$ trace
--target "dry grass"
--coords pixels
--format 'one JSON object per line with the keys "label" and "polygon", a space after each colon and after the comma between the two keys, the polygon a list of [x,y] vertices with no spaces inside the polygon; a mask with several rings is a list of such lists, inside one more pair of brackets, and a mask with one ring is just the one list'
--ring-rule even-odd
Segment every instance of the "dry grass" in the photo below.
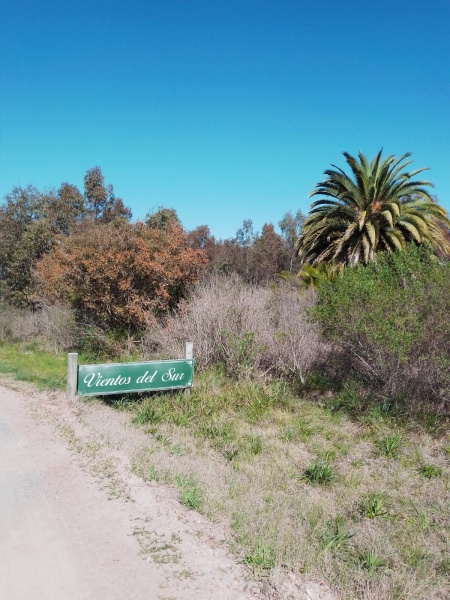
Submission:
{"label": "dry grass", "polygon": [[[330,399],[314,402],[296,397],[281,383],[260,384],[246,381],[234,382],[218,371],[208,371],[198,377],[192,395],[170,394],[155,396],[141,402],[115,400],[113,405],[120,412],[121,434],[102,417],[96,425],[111,445],[117,444],[131,455],[135,471],[145,479],[172,486],[182,502],[184,489],[190,492],[188,499],[211,519],[225,522],[233,532],[229,542],[242,560],[260,575],[292,572],[310,579],[327,579],[340,599],[391,600],[443,599],[449,597],[450,501],[449,439],[418,426],[408,428],[381,411],[372,410],[357,421],[351,420],[342,412],[325,408]],[[324,483],[304,475],[318,458],[331,468],[331,479]],[[380,450],[388,437],[396,435],[400,441],[397,450],[391,457]]]}

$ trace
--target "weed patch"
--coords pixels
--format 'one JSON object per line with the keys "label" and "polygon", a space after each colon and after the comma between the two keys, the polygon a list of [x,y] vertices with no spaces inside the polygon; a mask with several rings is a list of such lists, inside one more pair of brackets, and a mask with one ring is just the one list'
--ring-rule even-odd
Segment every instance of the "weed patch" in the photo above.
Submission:
{"label": "weed patch", "polygon": [[381,558],[375,550],[372,549],[365,552],[360,555],[360,563],[363,569],[365,569],[369,574],[373,574],[373,573],[386,565],[386,561]]}
{"label": "weed patch", "polygon": [[316,459],[309,464],[303,473],[302,478],[305,481],[312,484],[327,485],[331,483],[333,479],[333,468],[328,455],[325,455]]}
{"label": "weed patch", "polygon": [[188,508],[197,512],[201,512],[203,501],[203,496],[199,485],[193,477],[189,476],[176,476],[175,481],[178,486],[180,491],[179,498],[180,503]]}
{"label": "weed patch", "polygon": [[391,433],[382,438],[377,440],[376,445],[380,453],[381,454],[388,458],[393,458],[397,456],[401,447],[402,441],[402,436],[398,433]]}
{"label": "weed patch", "polygon": [[252,568],[255,573],[260,574],[270,571],[275,565],[275,559],[273,550],[269,547],[258,543],[253,547],[252,551],[245,555],[244,563],[251,568]]}
{"label": "weed patch", "polygon": [[362,516],[369,519],[373,519],[378,517],[382,517],[387,515],[386,499],[382,494],[378,493],[369,493],[362,498],[359,504],[359,511]]}
{"label": "weed patch", "polygon": [[425,464],[418,468],[418,474],[423,477],[429,479],[439,477],[442,475],[442,469],[432,464]]}

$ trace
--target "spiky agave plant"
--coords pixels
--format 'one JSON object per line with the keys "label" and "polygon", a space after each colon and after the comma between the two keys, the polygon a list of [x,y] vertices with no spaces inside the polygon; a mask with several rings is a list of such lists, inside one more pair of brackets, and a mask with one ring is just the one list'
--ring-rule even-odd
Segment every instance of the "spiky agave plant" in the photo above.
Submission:
{"label": "spiky agave plant", "polygon": [[445,210],[435,202],[426,188],[433,186],[429,181],[413,179],[426,168],[408,172],[404,169],[412,162],[407,160],[411,153],[406,153],[398,159],[391,155],[383,159],[382,150],[370,161],[360,152],[357,159],[347,153],[343,153],[352,173],[351,177],[338,167],[324,171],[326,179],[318,184],[309,196],[323,196],[313,203],[299,238],[298,249],[301,264],[317,264],[323,262],[342,264],[368,263],[380,249],[390,251],[404,248],[408,242],[429,243],[436,249],[445,252],[450,252],[450,245],[445,235],[445,229],[450,227],[450,220]]}

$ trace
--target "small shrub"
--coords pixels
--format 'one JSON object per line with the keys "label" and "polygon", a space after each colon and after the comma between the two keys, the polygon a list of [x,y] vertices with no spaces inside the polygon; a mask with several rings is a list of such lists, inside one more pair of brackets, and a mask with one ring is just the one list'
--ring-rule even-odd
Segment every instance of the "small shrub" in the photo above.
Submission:
{"label": "small shrub", "polygon": [[220,444],[217,448],[220,453],[226,460],[231,461],[235,459],[241,454],[243,449],[241,443],[238,441],[227,441],[227,442]]}
{"label": "small shrub", "polygon": [[450,360],[448,354],[448,341],[450,337],[450,295],[447,290],[450,277],[450,261],[438,260],[427,248],[411,245],[406,249],[392,254],[379,253],[377,260],[365,266],[347,267],[334,282],[324,282],[318,289],[318,302],[311,312],[320,324],[325,339],[335,344],[335,351],[329,355],[325,368],[342,381],[355,376],[371,388],[374,397],[382,397],[403,405],[409,414],[426,410],[433,412],[448,411],[450,406]]}
{"label": "small shrub", "polygon": [[378,421],[382,422],[388,420],[392,413],[393,407],[391,403],[385,400],[382,402],[378,403],[371,407],[369,413],[371,420]]}
{"label": "small shrub", "polygon": [[156,482],[160,481],[160,475],[159,473],[154,466],[150,466],[148,469],[148,478],[153,481],[157,481]]}
{"label": "small shrub", "polygon": [[85,221],[71,231],[69,235],[62,238],[36,263],[33,276],[37,296],[71,306],[79,322],[94,323],[104,329],[135,332],[143,329],[147,324],[165,316],[178,307],[191,285],[197,282],[207,261],[203,250],[189,248],[187,235],[178,223],[173,222],[160,229],[138,222],[134,224],[116,220],[110,223]]}
{"label": "small shrub", "polygon": [[171,421],[174,425],[181,427],[187,426],[189,422],[190,418],[188,417],[190,416],[185,413],[181,412],[175,412],[170,415]]}
{"label": "small shrub", "polygon": [[302,418],[298,418],[291,424],[284,428],[282,435],[282,439],[286,442],[296,441],[305,442],[312,436],[315,430],[310,421]]}
{"label": "small shrub", "polygon": [[352,382],[346,382],[344,385],[342,390],[335,395],[325,401],[326,407],[333,411],[340,411],[340,410],[351,413],[357,410],[361,405],[361,396],[360,392]]}
{"label": "small shrub", "polygon": [[164,417],[163,412],[160,406],[156,404],[154,400],[150,399],[143,402],[140,406],[138,410],[133,419],[133,423],[137,424],[142,425],[149,423],[153,425],[156,425],[164,421]]}
{"label": "small shrub", "polygon": [[230,421],[219,421],[214,419],[201,424],[197,430],[197,434],[210,440],[211,442],[211,446],[225,458],[230,461],[234,460],[243,450],[242,444],[237,438],[234,424]]}
{"label": "small shrub", "polygon": [[431,519],[421,507],[412,500],[410,499],[404,503],[404,511],[408,521],[414,525],[417,530],[425,531],[429,527],[431,523]]}
{"label": "small shrub", "polygon": [[438,573],[447,577],[450,577],[450,558],[446,558],[442,560],[441,560],[437,568]]}
{"label": "small shrub", "polygon": [[241,412],[247,422],[251,424],[255,424],[268,414],[271,408],[280,401],[277,391],[269,387],[262,388],[251,384],[242,389],[245,395],[242,399],[242,407]]}
{"label": "small shrub", "polygon": [[429,568],[431,560],[431,555],[425,551],[422,547],[407,547],[403,549],[403,555],[405,560],[409,567],[411,567],[414,569],[419,569],[423,567]]}
{"label": "small shrub", "polygon": [[114,335],[93,324],[86,324],[80,327],[77,343],[78,350],[83,354],[86,360],[95,361],[101,359],[111,359],[115,358],[121,354],[121,345],[119,341],[115,339]]}
{"label": "small shrub", "polygon": [[197,430],[201,436],[211,440],[217,440],[225,442],[235,440],[236,436],[233,423],[230,421],[219,421],[214,419],[204,422]]}
{"label": "small shrub", "polygon": [[250,377],[254,371],[258,356],[264,348],[256,343],[255,333],[251,331],[247,331],[242,333],[237,333],[226,330],[222,331],[224,343],[223,344],[223,353],[225,357],[225,362],[228,373],[238,379],[244,377]]}
{"label": "small shrub", "polygon": [[72,312],[67,308],[56,305],[44,305],[38,310],[20,309],[7,306],[0,307],[0,342],[33,342],[40,348],[49,352],[62,352],[72,349],[76,346],[79,333]]}
{"label": "small shrub", "polygon": [[318,336],[317,326],[310,322],[307,311],[315,301],[315,294],[311,291],[301,292],[285,284],[275,289],[267,287],[246,284],[236,276],[220,277],[214,276],[198,285],[181,313],[168,319],[166,326],[154,326],[148,329],[143,339],[146,356],[151,357],[157,348],[163,355],[182,356],[185,342],[192,340],[198,368],[203,369],[218,363],[224,365],[228,375],[237,379],[256,375],[261,372],[304,379],[320,353],[324,351]]}
{"label": "small shrub", "polygon": [[175,480],[180,490],[179,500],[181,504],[192,510],[199,512],[201,510],[203,502],[202,492],[197,483],[192,477],[177,476]]}
{"label": "small shrub", "polygon": [[251,552],[247,553],[244,559],[244,563],[248,566],[253,569],[254,572],[259,574],[265,571],[270,571],[275,565],[275,558],[273,550],[269,547],[261,544],[256,544]]}
{"label": "small shrub", "polygon": [[179,498],[180,502],[187,507],[192,510],[199,512],[202,504],[202,500],[201,495],[198,489],[194,487],[188,487],[190,488],[185,488],[181,490]]}
{"label": "small shrub", "polygon": [[248,437],[248,450],[250,454],[251,455],[255,456],[261,453],[263,449],[263,445],[262,438],[257,435],[253,435]]}

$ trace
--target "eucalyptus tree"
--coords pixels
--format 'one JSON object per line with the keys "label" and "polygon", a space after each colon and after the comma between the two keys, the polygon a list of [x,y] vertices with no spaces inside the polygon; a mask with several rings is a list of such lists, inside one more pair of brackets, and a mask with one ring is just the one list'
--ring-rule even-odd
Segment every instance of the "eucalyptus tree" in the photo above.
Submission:
{"label": "eucalyptus tree", "polygon": [[342,169],[334,165],[324,172],[326,179],[318,184],[309,196],[321,196],[312,205],[301,232],[298,243],[298,251],[301,264],[317,264],[324,261],[339,264],[369,263],[379,250],[391,252],[396,249],[403,249],[410,240],[418,244],[428,243],[436,250],[448,252],[450,247],[444,231],[450,227],[450,220],[445,210],[432,197],[427,188],[434,187],[429,181],[414,178],[426,168],[409,171],[404,170],[413,161],[408,161],[410,152],[398,158],[393,155],[382,158],[382,149],[370,162],[360,151],[357,158],[345,152],[343,154],[351,170],[351,177]]}
{"label": "eucalyptus tree", "polygon": [[122,199],[116,197],[114,193],[114,189],[112,184],[105,184],[104,177],[100,167],[96,166],[87,170],[84,179],[84,192],[86,207],[86,211],[92,220],[101,223],[108,223],[117,219],[121,219],[130,220],[132,216],[131,209],[125,206]]}
{"label": "eucalyptus tree", "polygon": [[297,261],[297,242],[300,235],[302,227],[306,217],[304,215],[301,210],[297,210],[294,216],[291,211],[285,213],[282,219],[278,222],[281,232],[282,239],[289,253],[289,273],[292,273],[296,266]]}

